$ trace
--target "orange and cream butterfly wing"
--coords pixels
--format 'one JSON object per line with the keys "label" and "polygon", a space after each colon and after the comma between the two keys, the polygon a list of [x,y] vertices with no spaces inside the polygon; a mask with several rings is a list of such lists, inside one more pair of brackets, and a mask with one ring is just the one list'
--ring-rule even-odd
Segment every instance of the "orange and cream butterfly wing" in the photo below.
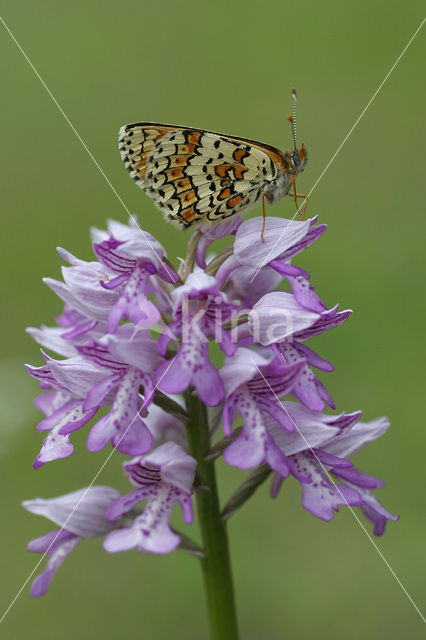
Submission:
{"label": "orange and cream butterfly wing", "polygon": [[132,178],[155,202],[168,219],[187,227],[197,222],[212,223],[220,221],[249,208],[257,202],[263,190],[285,168],[281,151],[254,141],[195,129],[150,123],[138,123],[125,126],[120,130],[119,145],[123,161]]}

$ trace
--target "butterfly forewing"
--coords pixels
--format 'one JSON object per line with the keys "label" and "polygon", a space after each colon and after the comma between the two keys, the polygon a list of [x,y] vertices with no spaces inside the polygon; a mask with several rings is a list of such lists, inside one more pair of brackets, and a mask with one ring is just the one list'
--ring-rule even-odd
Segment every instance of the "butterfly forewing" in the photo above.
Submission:
{"label": "butterfly forewing", "polygon": [[250,207],[258,200],[266,184],[274,180],[278,172],[283,169],[283,158],[279,150],[257,142],[195,129],[148,123],[140,123],[126,126],[120,130],[119,145],[122,158],[132,178],[150,196],[169,219],[185,226],[198,222],[215,222],[225,219]]}

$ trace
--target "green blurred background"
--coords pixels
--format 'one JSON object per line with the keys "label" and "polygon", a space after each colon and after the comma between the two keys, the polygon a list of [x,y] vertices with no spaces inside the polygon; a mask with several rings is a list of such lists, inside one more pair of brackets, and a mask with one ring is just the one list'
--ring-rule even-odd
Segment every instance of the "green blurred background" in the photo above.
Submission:
{"label": "green blurred background", "polygon": [[[301,191],[309,190],[422,20],[422,2],[377,2],[253,1],[59,2],[51,0],[3,1],[2,16],[128,207],[139,216],[143,228],[158,235],[172,260],[182,255],[187,237],[166,224],[149,199],[130,181],[117,152],[117,131],[122,124],[143,120],[192,125],[261,140],[285,149],[291,144],[286,114],[291,107],[290,88],[298,87],[298,140],[306,144],[311,162],[298,184]],[[425,28],[414,41],[314,191],[308,209],[329,225],[326,235],[295,262],[309,271],[319,294],[330,306],[336,302],[356,312],[345,326],[315,340],[320,354],[335,363],[336,371],[325,378],[339,411],[362,408],[367,421],[387,413],[393,425],[387,435],[356,457],[360,468],[387,480],[379,495],[387,509],[402,516],[376,544],[419,607],[424,605],[425,548],[424,485],[424,328],[425,178],[420,156],[424,146],[424,56]],[[20,501],[37,496],[52,497],[87,485],[106,456],[84,451],[85,434],[76,435],[77,455],[34,472],[31,465],[42,439],[34,428],[40,417],[32,403],[38,385],[24,375],[23,362],[41,363],[38,348],[24,332],[24,327],[51,323],[61,304],[41,281],[42,276],[60,277],[60,261],[54,249],[59,244],[85,259],[90,257],[89,226],[103,227],[108,216],[125,222],[126,212],[3,27],[0,40],[2,149],[1,166],[2,353],[0,366],[2,503],[1,610],[8,606],[39,558],[26,552],[27,541],[50,530],[50,523],[23,511]],[[424,637],[421,619],[351,513],[344,509],[327,525],[302,510],[299,485],[289,480],[276,501],[270,500],[266,486],[228,523],[242,639],[246,640],[300,638],[392,639]],[[33,600],[25,587],[0,628],[3,638],[114,638],[128,635],[155,640],[207,639],[206,612],[198,561],[178,552],[164,558],[135,553],[108,556],[96,540],[83,543],[62,566],[47,596]],[[98,482],[128,490],[117,457],[109,463]],[[242,480],[242,473],[219,466],[223,498]],[[278,204],[272,214],[291,217],[294,209],[289,199]]]}

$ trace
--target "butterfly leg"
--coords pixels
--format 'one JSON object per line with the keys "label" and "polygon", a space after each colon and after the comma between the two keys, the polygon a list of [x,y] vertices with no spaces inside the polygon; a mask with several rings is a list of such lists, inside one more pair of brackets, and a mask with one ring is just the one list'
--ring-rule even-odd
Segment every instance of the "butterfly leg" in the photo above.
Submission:
{"label": "butterfly leg", "polygon": [[[299,215],[301,220],[305,220],[305,213],[308,201],[308,195],[306,194],[299,194],[296,192],[295,177],[294,175],[291,175],[291,180],[293,188],[293,198],[296,206],[297,212]],[[299,207],[297,201],[298,198],[304,198],[305,200],[302,212],[299,209]]]}
{"label": "butterfly leg", "polygon": [[301,220],[305,220],[305,212],[307,207],[308,201],[308,195],[306,194],[296,194],[296,198],[304,198],[304,202],[302,211],[300,212],[298,208],[298,210],[300,217]]}
{"label": "butterfly leg", "polygon": [[265,198],[267,198],[271,202],[271,198],[267,193],[263,192],[262,195],[262,207],[263,221],[261,233],[261,241],[264,242],[264,236],[263,238],[264,232],[266,219],[265,206]]}

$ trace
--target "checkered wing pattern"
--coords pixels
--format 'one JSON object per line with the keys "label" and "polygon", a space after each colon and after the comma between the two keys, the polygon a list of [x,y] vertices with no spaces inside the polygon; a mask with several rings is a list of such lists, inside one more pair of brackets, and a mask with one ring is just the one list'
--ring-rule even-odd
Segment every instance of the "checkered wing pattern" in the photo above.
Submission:
{"label": "checkered wing pattern", "polygon": [[168,219],[186,227],[198,222],[211,223],[222,221],[253,206],[258,200],[264,189],[285,168],[282,152],[272,147],[253,141],[201,130],[150,123],[138,123],[124,126],[120,131],[119,146],[123,161],[132,178],[155,202]]}

